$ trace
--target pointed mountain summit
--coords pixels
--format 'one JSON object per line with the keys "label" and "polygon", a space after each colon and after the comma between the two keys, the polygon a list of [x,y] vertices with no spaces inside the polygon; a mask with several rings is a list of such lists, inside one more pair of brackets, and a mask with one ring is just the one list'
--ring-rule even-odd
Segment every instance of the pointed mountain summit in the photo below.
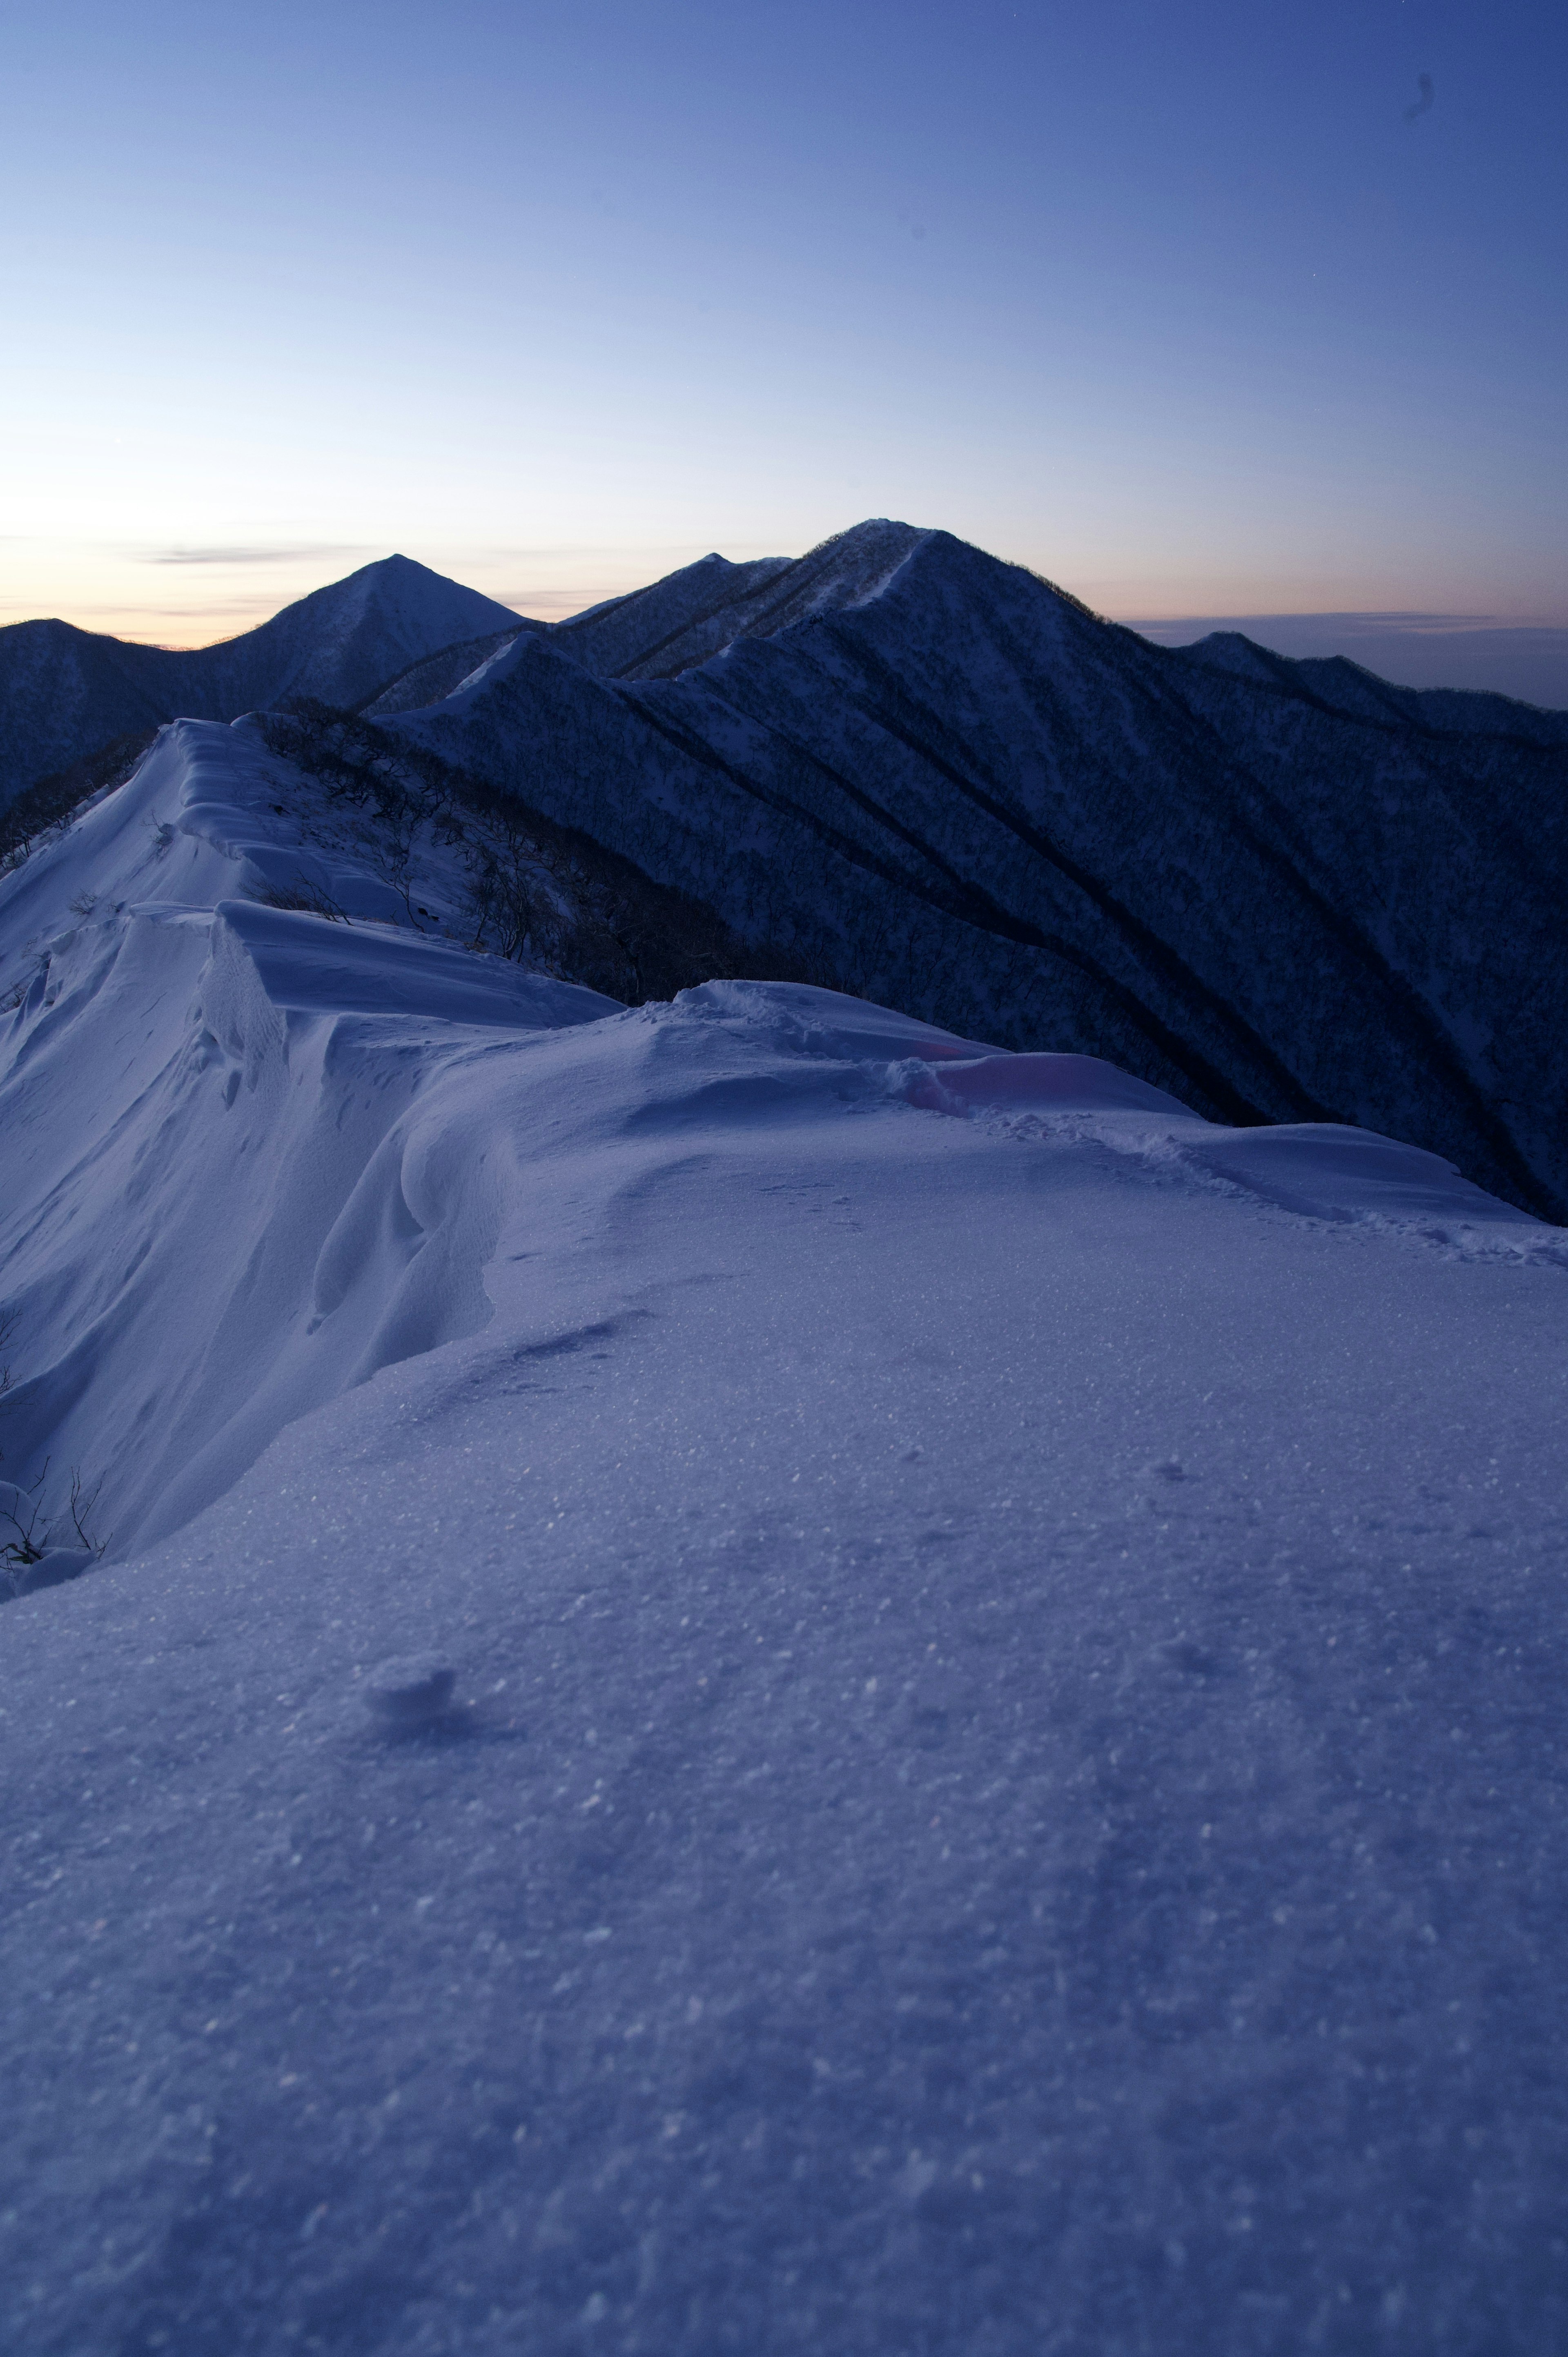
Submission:
{"label": "pointed mountain summit", "polygon": [[1489,697],[1411,692],[1273,655],[1234,637],[1170,651],[1097,617],[1070,595],[943,532],[874,519],[800,558],[730,567],[707,559],[640,593],[497,651],[439,704],[386,714],[392,727],[715,909],[740,937],[781,943],[813,974],[962,1034],[1026,1049],[1046,1041],[1105,1057],[1216,1119],[1362,1123],[1448,1155],[1481,1184],[1548,1218],[1568,1211],[1565,889],[1568,718]]}
{"label": "pointed mountain summit", "polygon": [[234,711],[210,715],[220,718],[304,695],[346,706],[362,699],[395,672],[456,641],[506,627],[516,629],[520,619],[511,609],[402,554],[394,554],[314,592],[241,638],[201,651],[201,659],[210,666],[213,689]]}
{"label": "pointed mountain summit", "polygon": [[[902,523],[876,518],[839,533],[797,560],[779,555],[735,564],[715,552],[637,591],[602,602],[560,623],[525,625],[544,634],[555,649],[596,676],[628,681],[672,679],[723,653],[742,639],[771,637],[798,620],[862,604],[881,592],[929,534]],[[507,642],[507,631],[449,648],[390,682],[364,709],[378,719],[435,705],[471,682],[472,674]]]}
{"label": "pointed mountain summit", "polygon": [[89,632],[58,619],[28,621],[0,630],[0,802],[113,739],[181,716],[230,720],[242,713],[306,694],[333,705],[358,704],[395,673],[455,641],[520,622],[510,608],[396,554],[299,599],[252,631],[206,648],[183,651],[145,646]]}

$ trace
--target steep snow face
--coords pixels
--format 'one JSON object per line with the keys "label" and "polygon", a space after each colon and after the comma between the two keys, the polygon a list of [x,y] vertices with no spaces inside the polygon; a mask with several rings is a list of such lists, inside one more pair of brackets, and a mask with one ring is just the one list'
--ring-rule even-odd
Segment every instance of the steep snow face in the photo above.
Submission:
{"label": "steep snow face", "polygon": [[354,705],[411,663],[455,641],[517,623],[517,618],[494,601],[400,555],[371,565],[290,606],[258,629],[213,647],[185,652],[140,646],[85,632],[59,621],[29,622],[0,630],[0,801],[117,737],[183,716],[223,719],[308,694],[333,705]]}
{"label": "steep snow face", "polygon": [[[391,1360],[484,1322],[488,1215],[467,1192],[453,1226],[403,1162],[426,1154],[400,1125],[418,1104],[439,1146],[441,1077],[509,1039],[613,1012],[618,1002],[395,925],[403,898],[386,880],[302,844],[274,796],[304,786],[266,756],[254,731],[187,723],[171,727],[129,783],[0,886],[0,978],[15,1000],[0,1049],[0,1125],[9,1145],[0,1227],[16,1384],[4,1404],[6,1478],[44,1487],[37,1503],[59,1534],[68,1466],[91,1467],[98,1523],[122,1551],[145,1531],[176,1524],[230,1485],[284,1423]],[[303,878],[362,922],[350,925],[234,898]]]}
{"label": "steep snow face", "polygon": [[1568,1836],[1557,1733],[1564,1674],[1565,1241],[1389,1140],[1321,1125],[1230,1130],[1092,1057],[1009,1053],[822,989],[724,982],[629,1012],[401,931],[257,907],[244,888],[283,848],[253,730],[191,726],[0,890],[0,947],[60,928],[2,1049],[0,1245],[16,1388],[0,1405],[5,1476],[103,1470],[107,1560],[0,1613],[4,1832],[0,2341],[27,2357],[322,2348],[389,2357],[581,2351],[1294,2352],[1546,2351],[1563,2344]]}
{"label": "steep snow face", "polygon": [[1568,954],[1558,913],[1568,881],[1568,749],[1551,734],[1499,731],[1491,702],[1466,725],[1434,726],[1394,707],[1336,708],[1283,659],[1205,664],[1101,622],[1036,578],[940,534],[875,525],[822,555],[838,584],[819,612],[788,606],[782,575],[724,651],[673,678],[584,678],[562,636],[521,635],[441,705],[391,724],[706,899],[744,933],[764,934],[860,993],[1016,1048],[1069,1045],[1109,1058],[1225,1120],[1337,1118],[1389,1131],[1458,1160],[1475,1179],[1553,1216],[1568,1200]]}

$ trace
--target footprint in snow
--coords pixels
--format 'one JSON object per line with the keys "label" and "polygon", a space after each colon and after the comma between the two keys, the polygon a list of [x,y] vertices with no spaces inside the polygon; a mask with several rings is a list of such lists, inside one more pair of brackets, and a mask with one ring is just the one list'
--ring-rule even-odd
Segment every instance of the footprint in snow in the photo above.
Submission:
{"label": "footprint in snow", "polygon": [[362,1691],[371,1717],[386,1730],[400,1733],[435,1727],[446,1723],[452,1716],[456,1673],[444,1658],[435,1652],[395,1658],[378,1665],[369,1675]]}
{"label": "footprint in snow", "polygon": [[1228,1666],[1219,1654],[1184,1634],[1161,1642],[1155,1648],[1155,1657],[1167,1666],[1187,1676],[1207,1682],[1228,1675]]}

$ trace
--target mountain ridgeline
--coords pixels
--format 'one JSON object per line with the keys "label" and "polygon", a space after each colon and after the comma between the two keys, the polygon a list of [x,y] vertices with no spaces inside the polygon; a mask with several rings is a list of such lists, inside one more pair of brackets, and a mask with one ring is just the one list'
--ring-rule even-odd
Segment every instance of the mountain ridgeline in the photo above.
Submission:
{"label": "mountain ridgeline", "polygon": [[1497,697],[1396,690],[1346,662],[1292,663],[1231,636],[1170,651],[1101,620],[1049,584],[942,533],[874,522],[792,563],[729,566],[715,557],[567,624],[493,642],[442,698],[412,710],[395,688],[367,713],[710,904],[740,935],[785,944],[809,972],[949,1028],[1015,1048],[1073,1047],[1116,1061],[1219,1120],[1355,1122],[1437,1149],[1487,1188],[1549,1219],[1568,1217],[1568,948],[1563,934],[1568,718]]}
{"label": "mountain ridgeline", "polygon": [[518,617],[494,601],[402,556],[392,556],[298,600],[256,629],[202,650],[177,651],[127,642],[53,619],[30,620],[0,630],[0,806],[11,802],[44,777],[93,758],[113,740],[132,737],[178,716],[229,720],[305,695],[337,705],[353,705],[421,656],[503,623],[516,630]]}
{"label": "mountain ridgeline", "polygon": [[1171,651],[1103,620],[1045,581],[940,533],[873,521],[801,557],[732,565],[716,555],[557,626],[527,623],[449,584],[468,607],[438,645],[439,607],[421,576],[422,622],[373,683],[370,658],[311,662],[305,605],[290,609],[285,696],[359,710],[360,740],[449,770],[583,835],[816,979],[1004,1047],[1075,1049],[1109,1059],[1221,1122],[1352,1122],[1439,1151],[1487,1189],[1547,1219],[1568,1220],[1568,951],[1561,918],[1567,856],[1568,717],[1492,695],[1398,689],[1344,661],[1289,662],[1230,633]]}

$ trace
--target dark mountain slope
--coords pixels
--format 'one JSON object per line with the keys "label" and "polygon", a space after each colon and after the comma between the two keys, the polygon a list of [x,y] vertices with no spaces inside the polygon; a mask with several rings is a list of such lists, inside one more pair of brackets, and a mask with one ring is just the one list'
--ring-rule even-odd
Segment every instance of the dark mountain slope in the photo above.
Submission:
{"label": "dark mountain slope", "polygon": [[166,684],[143,658],[162,651],[143,649],[56,620],[33,620],[0,630],[0,802],[8,802],[45,775],[62,770],[123,735],[140,734],[170,717]]}
{"label": "dark mountain slope", "polygon": [[1395,685],[1345,657],[1293,659],[1275,653],[1238,632],[1216,632],[1192,645],[1173,651],[1184,661],[1245,677],[1348,716],[1442,735],[1498,736],[1545,746],[1568,746],[1568,713],[1550,711],[1497,693],[1407,688]]}
{"label": "dark mountain slope", "polygon": [[589,669],[607,676],[668,676],[723,649],[737,632],[746,612],[791,562],[781,557],[736,565],[714,554],[641,590],[605,603],[553,628],[555,643]]}
{"label": "dark mountain slope", "polygon": [[1363,1123],[1446,1153],[1485,1186],[1548,1214],[1568,1204],[1563,811],[1568,757],[1553,743],[1340,711],[1299,677],[1244,676],[1103,623],[1037,578],[951,539],[879,522],[801,560],[796,608],[785,573],[736,600],[728,651],[670,680],[591,678],[555,633],[524,632],[466,694],[393,725],[710,903],[744,934],[785,942],[813,970],[972,1036],[1099,1052],[1230,1120],[1326,1118]]}
{"label": "dark mountain slope", "polygon": [[306,695],[337,705],[353,705],[406,666],[459,640],[517,622],[518,618],[494,601],[402,556],[392,556],[298,600],[256,630],[209,648],[182,651],[136,645],[53,620],[30,621],[0,630],[0,802],[120,737],[181,716],[223,719]]}
{"label": "dark mountain slope", "polygon": [[599,675],[628,679],[671,678],[707,660],[744,636],[775,635],[792,622],[854,603],[877,593],[924,535],[908,525],[878,520],[835,537],[797,560],[768,558],[735,565],[714,554],[628,597],[608,603],[553,628],[554,643]]}
{"label": "dark mountain slope", "polygon": [[[860,601],[878,591],[923,537],[908,526],[884,522],[857,528],[796,560],[780,557],[733,564],[714,553],[639,591],[603,603],[561,624],[523,623],[549,637],[556,648],[598,676],[631,680],[677,677],[747,636],[775,635],[791,622]],[[380,718],[441,701],[456,691],[473,670],[517,634],[515,628],[467,640],[413,666],[363,702],[368,716]]]}
{"label": "dark mountain slope", "polygon": [[544,630],[549,625],[528,622],[461,641],[415,662],[352,707],[378,717],[382,715],[421,708],[444,700],[457,690],[480,664],[517,637],[519,627]]}

